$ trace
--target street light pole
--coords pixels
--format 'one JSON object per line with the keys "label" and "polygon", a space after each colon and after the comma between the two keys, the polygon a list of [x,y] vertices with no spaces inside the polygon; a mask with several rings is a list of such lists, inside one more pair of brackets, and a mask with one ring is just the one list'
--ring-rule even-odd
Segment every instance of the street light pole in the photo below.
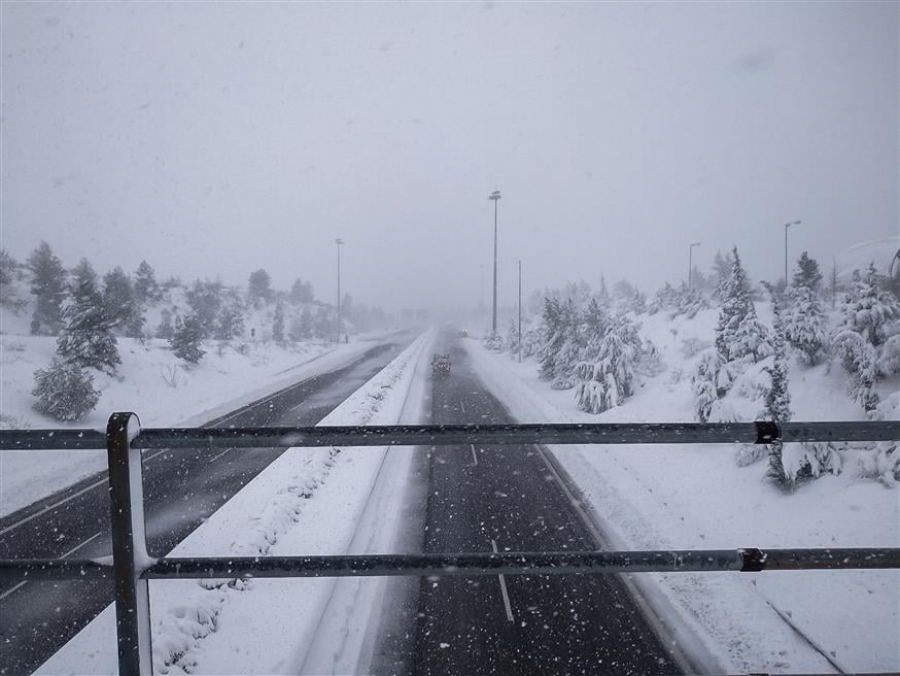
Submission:
{"label": "street light pole", "polygon": [[700,241],[695,243],[691,243],[689,247],[689,262],[688,285],[688,291],[691,291],[692,287],[692,251],[694,247],[701,245]]}
{"label": "street light pole", "polygon": [[785,240],[784,269],[784,279],[785,283],[784,287],[786,292],[789,285],[788,276],[788,230],[791,225],[796,225],[801,224],[801,220],[798,220],[791,222],[784,224],[785,232],[784,238]]}
{"label": "street light pole", "polygon": [[341,334],[342,332],[341,309],[340,258],[341,247],[345,242],[341,239],[336,237],[337,253],[337,334],[336,343],[340,343]]}
{"label": "street light pole", "polygon": [[487,199],[494,201],[494,248],[493,271],[493,294],[492,317],[492,335],[497,335],[497,226],[498,202],[501,197],[500,191],[496,190]]}
{"label": "street light pole", "polygon": [[521,362],[522,352],[522,262],[520,259],[518,262],[518,337],[517,341],[518,351],[518,362]]}

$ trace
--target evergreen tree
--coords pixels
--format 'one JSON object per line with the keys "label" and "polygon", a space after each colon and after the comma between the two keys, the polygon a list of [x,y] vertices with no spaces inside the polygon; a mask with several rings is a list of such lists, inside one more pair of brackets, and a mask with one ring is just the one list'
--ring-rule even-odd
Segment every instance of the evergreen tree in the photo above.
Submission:
{"label": "evergreen tree", "polygon": [[112,329],[119,329],[132,321],[135,314],[140,314],[140,310],[137,309],[131,280],[120,267],[116,267],[104,276],[102,300],[105,317]]}
{"label": "evergreen tree", "polygon": [[723,301],[716,330],[715,344],[724,362],[749,361],[756,362],[772,353],[766,329],[759,321],[750,294],[750,287],[736,248],[734,248],[731,255],[732,263],[731,271],[723,289]]}
{"label": "evergreen tree", "polygon": [[289,329],[289,337],[291,341],[298,342],[312,337],[312,317],[308,308],[304,308],[300,315],[294,315],[291,321]]}
{"label": "evergreen tree", "polygon": [[71,422],[81,419],[85,414],[94,409],[100,398],[100,391],[94,388],[92,376],[74,363],[62,361],[55,358],[47,369],[39,369],[34,373],[35,385],[32,393],[36,398],[33,406],[35,410],[61,421]]}
{"label": "evergreen tree", "polygon": [[818,294],[822,279],[822,275],[819,269],[818,263],[813,259],[809,257],[805,250],[798,259],[798,268],[795,272],[793,278],[793,285],[795,288],[800,287],[805,287]]}
{"label": "evergreen tree", "polygon": [[57,335],[63,326],[62,304],[66,296],[66,273],[61,262],[53,253],[46,241],[42,241],[30,255],[27,265],[32,274],[31,293],[37,298],[30,329],[33,334],[50,335]]}
{"label": "evergreen tree", "polygon": [[710,421],[717,402],[725,396],[731,387],[733,380],[732,374],[727,363],[723,361],[717,350],[711,348],[704,351],[701,355],[691,379],[692,392],[694,396],[694,409],[696,418],[700,422],[705,423]]}
{"label": "evergreen tree", "polygon": [[233,289],[229,289],[225,294],[222,302],[215,334],[215,338],[222,340],[228,340],[243,336],[245,328],[244,321],[244,309],[242,300],[239,294]]}
{"label": "evergreen tree", "polygon": [[713,293],[713,298],[719,302],[723,302],[726,295],[726,286],[730,277],[734,262],[730,253],[726,253],[723,257],[722,252],[717,250],[714,257],[713,268],[713,282],[714,286]]}
{"label": "evergreen tree", "polygon": [[272,332],[272,336],[274,341],[279,344],[284,343],[284,330],[285,326],[284,305],[280,299],[276,304],[273,321]]}
{"label": "evergreen tree", "polygon": [[290,302],[295,305],[313,302],[314,298],[313,293],[313,288],[311,283],[302,281],[301,279],[296,279],[292,287],[290,295]]}
{"label": "evergreen tree", "polygon": [[791,419],[790,396],[788,388],[788,369],[785,330],[780,303],[774,300],[774,341],[773,366],[765,369],[771,378],[771,384],[766,392],[765,403],[767,418],[776,422],[785,422]]}
{"label": "evergreen tree", "polygon": [[156,337],[162,339],[171,339],[174,334],[174,329],[172,317],[172,313],[168,308],[164,308],[161,313],[161,318],[160,323],[156,331]]}
{"label": "evergreen tree", "polygon": [[97,276],[87,259],[82,259],[72,272],[71,302],[64,311],[66,326],[57,341],[57,352],[65,360],[83,367],[95,368],[112,374],[121,362],[117,347],[117,341],[111,330],[111,325],[105,314],[102,298],[98,288]]}
{"label": "evergreen tree", "polygon": [[271,287],[271,279],[269,273],[263,269],[259,269],[250,274],[248,289],[248,297],[251,303],[257,307],[262,303],[269,303],[273,298],[273,291]]}
{"label": "evergreen tree", "polygon": [[216,333],[220,310],[222,303],[222,284],[218,281],[201,280],[197,279],[191,289],[187,291],[186,297],[188,304],[192,310],[191,314],[199,325],[202,333],[202,338],[212,338]]}
{"label": "evergreen tree", "polygon": [[789,292],[790,306],[785,324],[786,340],[799,351],[805,363],[812,366],[819,362],[824,354],[828,338],[827,319],[820,304],[818,291],[822,276],[815,260],[808,257],[805,251],[798,261],[798,268],[794,275],[792,287]]}
{"label": "evergreen tree", "polygon": [[4,249],[0,247],[0,305],[9,306],[17,308],[24,304],[24,301],[20,301],[16,298],[15,287],[15,282],[20,275],[20,264]]}
{"label": "evergreen tree", "polygon": [[892,333],[890,329],[891,322],[900,317],[900,302],[889,292],[883,291],[880,287],[880,277],[874,265],[871,263],[863,276],[855,269],[851,289],[842,302],[842,316],[841,329],[858,333],[870,344],[876,347],[881,346]]}
{"label": "evergreen tree", "polygon": [[173,353],[177,357],[191,364],[196,364],[201,360],[205,353],[200,346],[203,336],[203,328],[197,317],[191,313],[182,322],[181,318],[176,318],[174,332],[169,341]]}
{"label": "evergreen tree", "polygon": [[618,315],[603,333],[594,333],[584,352],[584,358],[577,365],[576,372],[580,382],[576,388],[575,396],[577,404],[582,410],[592,413],[598,413],[623,404],[626,398],[632,396],[636,364],[640,351],[640,343],[637,333],[637,327],[624,315]]}
{"label": "evergreen tree", "polygon": [[153,268],[144,260],[142,260],[136,272],[133,287],[134,295],[137,302],[145,306],[151,304],[159,302],[162,298],[162,291],[155,278],[155,273]]}

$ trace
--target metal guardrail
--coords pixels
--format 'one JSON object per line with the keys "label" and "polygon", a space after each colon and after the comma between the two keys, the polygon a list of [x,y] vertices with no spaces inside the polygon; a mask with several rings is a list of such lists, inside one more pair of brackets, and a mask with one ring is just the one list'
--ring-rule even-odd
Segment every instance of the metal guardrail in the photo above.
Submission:
{"label": "metal guardrail", "polygon": [[475,425],[209,429],[141,429],[135,413],[115,413],[110,417],[105,435],[94,430],[0,430],[0,450],[107,449],[113,555],[111,564],[93,560],[0,560],[0,579],[113,579],[115,583],[119,674],[152,674],[148,579],[246,577],[430,576],[646,572],[775,571],[796,570],[900,568],[900,548],[862,548],[697,550],[483,553],[284,557],[152,558],[147,554],[144,527],[141,450],[159,448],[279,447],[492,444],[609,444],[764,443],[808,441],[875,441],[900,439],[900,421],[783,423],[768,422],[695,424],[691,423],[515,425]]}

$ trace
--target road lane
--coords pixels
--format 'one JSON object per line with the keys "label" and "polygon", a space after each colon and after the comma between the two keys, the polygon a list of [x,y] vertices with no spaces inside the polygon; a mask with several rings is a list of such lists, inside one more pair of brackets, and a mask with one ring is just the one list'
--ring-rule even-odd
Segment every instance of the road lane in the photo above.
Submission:
{"label": "road lane", "polygon": [[[517,575],[504,577],[423,579],[420,585],[414,655],[407,667],[408,674],[527,674],[564,673],[595,674],[680,674],[674,659],[661,644],[617,575]],[[536,446],[480,446],[466,445],[431,449],[424,552],[551,551],[596,549],[593,537]],[[514,422],[505,410],[481,385],[458,346],[449,345],[439,351],[452,351],[453,373],[447,378],[433,380],[433,424]]]}

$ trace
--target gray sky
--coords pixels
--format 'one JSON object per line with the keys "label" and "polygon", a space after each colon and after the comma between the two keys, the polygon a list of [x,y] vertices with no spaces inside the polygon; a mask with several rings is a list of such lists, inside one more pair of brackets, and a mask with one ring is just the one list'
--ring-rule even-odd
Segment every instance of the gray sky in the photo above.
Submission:
{"label": "gray sky", "polygon": [[500,302],[515,300],[515,260],[523,258],[527,290],[571,281],[628,278],[648,290],[686,275],[689,242],[702,241],[694,261],[705,270],[716,250],[737,245],[754,280],[782,275],[784,222],[803,219],[790,233],[792,261],[805,248],[828,269],[833,256],[861,241],[897,236],[900,220],[900,88],[898,3],[430,3],[2,3],[2,206],[2,246],[22,260],[40,239],[47,239],[69,267],[86,255],[101,272],[117,264],[133,271],[144,257],[162,276],[219,278],[228,284],[244,284],[252,269],[268,268],[277,287],[288,289],[295,276],[311,280],[320,298],[333,298],[337,236],[343,237],[343,287],[358,301],[394,308],[428,304],[475,305],[482,287],[489,303],[493,212],[487,194],[500,188]]}

